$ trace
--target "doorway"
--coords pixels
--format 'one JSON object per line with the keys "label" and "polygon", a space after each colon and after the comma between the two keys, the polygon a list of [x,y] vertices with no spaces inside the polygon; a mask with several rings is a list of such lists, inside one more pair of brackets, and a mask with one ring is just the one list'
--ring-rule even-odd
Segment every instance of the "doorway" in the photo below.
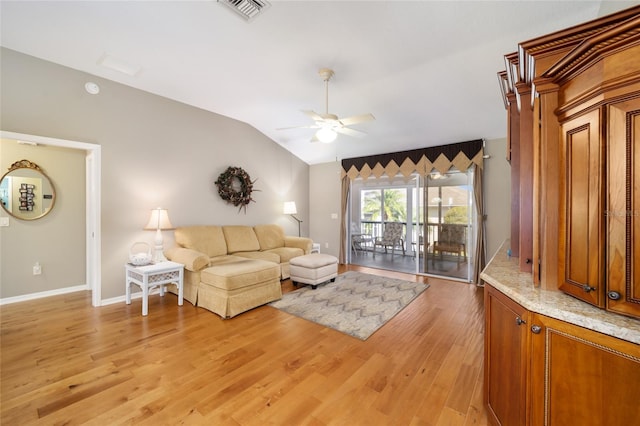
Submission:
{"label": "doorway", "polygon": [[92,306],[101,306],[101,254],[100,250],[101,244],[101,219],[100,215],[101,207],[100,200],[101,182],[100,178],[101,172],[101,146],[95,144],[10,132],[0,131],[0,138],[19,140],[33,143],[81,150],[85,152],[86,206],[86,285],[92,290]]}

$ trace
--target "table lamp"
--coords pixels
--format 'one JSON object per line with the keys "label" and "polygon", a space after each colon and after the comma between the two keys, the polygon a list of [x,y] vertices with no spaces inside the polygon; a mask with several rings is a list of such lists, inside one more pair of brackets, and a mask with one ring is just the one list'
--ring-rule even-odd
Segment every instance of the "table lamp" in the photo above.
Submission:
{"label": "table lamp", "polygon": [[149,221],[144,229],[147,230],[156,230],[156,233],[154,241],[155,245],[154,251],[153,262],[156,263],[167,261],[167,260],[163,253],[163,240],[162,231],[167,230],[174,229],[174,228],[169,219],[167,210],[159,207],[158,208],[151,210],[151,215]]}

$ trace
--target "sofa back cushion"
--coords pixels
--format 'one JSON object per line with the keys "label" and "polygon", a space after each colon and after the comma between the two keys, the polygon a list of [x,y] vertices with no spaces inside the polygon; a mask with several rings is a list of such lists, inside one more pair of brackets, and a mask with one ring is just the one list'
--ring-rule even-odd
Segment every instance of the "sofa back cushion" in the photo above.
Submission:
{"label": "sofa back cushion", "polygon": [[258,225],[254,227],[254,230],[260,245],[260,250],[268,250],[285,246],[285,235],[283,229],[278,225],[268,224],[263,225]]}
{"label": "sofa back cushion", "polygon": [[227,246],[228,253],[246,252],[255,251],[260,251],[260,245],[253,228],[249,226],[234,225],[232,226],[224,226],[222,227]]}
{"label": "sofa back cushion", "polygon": [[225,255],[227,254],[227,247],[224,235],[221,226],[188,226],[186,227],[177,227],[174,234],[176,242],[179,246],[189,248],[203,253],[210,257]]}

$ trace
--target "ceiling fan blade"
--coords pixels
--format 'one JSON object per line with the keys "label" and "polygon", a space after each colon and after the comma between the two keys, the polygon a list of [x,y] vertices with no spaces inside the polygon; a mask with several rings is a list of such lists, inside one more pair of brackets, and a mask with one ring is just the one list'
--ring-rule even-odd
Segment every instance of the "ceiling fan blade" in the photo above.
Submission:
{"label": "ceiling fan blade", "polygon": [[343,118],[339,120],[343,125],[347,126],[359,123],[376,120],[375,119],[375,118],[372,114],[368,113],[370,114],[365,114],[356,116],[346,117],[348,118]]}
{"label": "ceiling fan blade", "polygon": [[303,113],[311,118],[316,121],[324,121],[323,117],[317,113],[311,110],[302,110]]}
{"label": "ceiling fan blade", "polygon": [[349,127],[336,127],[332,129],[339,133],[347,135],[353,137],[363,137],[367,134],[366,133],[358,130],[347,128]]}
{"label": "ceiling fan blade", "polygon": [[310,128],[315,129],[320,128],[320,126],[316,124],[312,124],[314,125],[297,126],[281,128],[277,128],[276,130],[286,130],[293,129]]}

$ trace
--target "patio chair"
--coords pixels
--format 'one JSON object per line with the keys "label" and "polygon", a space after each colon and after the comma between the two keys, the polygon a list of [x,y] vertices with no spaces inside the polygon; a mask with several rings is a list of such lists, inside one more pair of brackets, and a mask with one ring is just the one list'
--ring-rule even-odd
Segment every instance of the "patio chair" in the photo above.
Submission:
{"label": "patio chair", "polygon": [[371,245],[373,241],[372,235],[361,232],[360,225],[352,222],[351,227],[351,243],[352,249],[356,255],[359,252],[364,253],[368,250]]}
{"label": "patio chair", "polygon": [[439,254],[441,262],[443,258],[443,253],[449,253],[457,255],[457,262],[459,266],[461,261],[462,260],[466,261],[466,256],[465,225],[443,224],[438,227],[438,238],[433,245],[433,252],[432,263],[433,265],[436,254]]}
{"label": "patio chair", "polygon": [[404,241],[402,237],[403,228],[403,224],[398,222],[389,222],[391,223],[386,223],[383,231],[383,235],[374,241],[373,256],[375,259],[376,247],[380,246],[384,247],[385,253],[388,253],[388,248],[391,247],[392,253],[392,260],[395,253],[395,247],[401,247],[403,255],[405,255]]}

